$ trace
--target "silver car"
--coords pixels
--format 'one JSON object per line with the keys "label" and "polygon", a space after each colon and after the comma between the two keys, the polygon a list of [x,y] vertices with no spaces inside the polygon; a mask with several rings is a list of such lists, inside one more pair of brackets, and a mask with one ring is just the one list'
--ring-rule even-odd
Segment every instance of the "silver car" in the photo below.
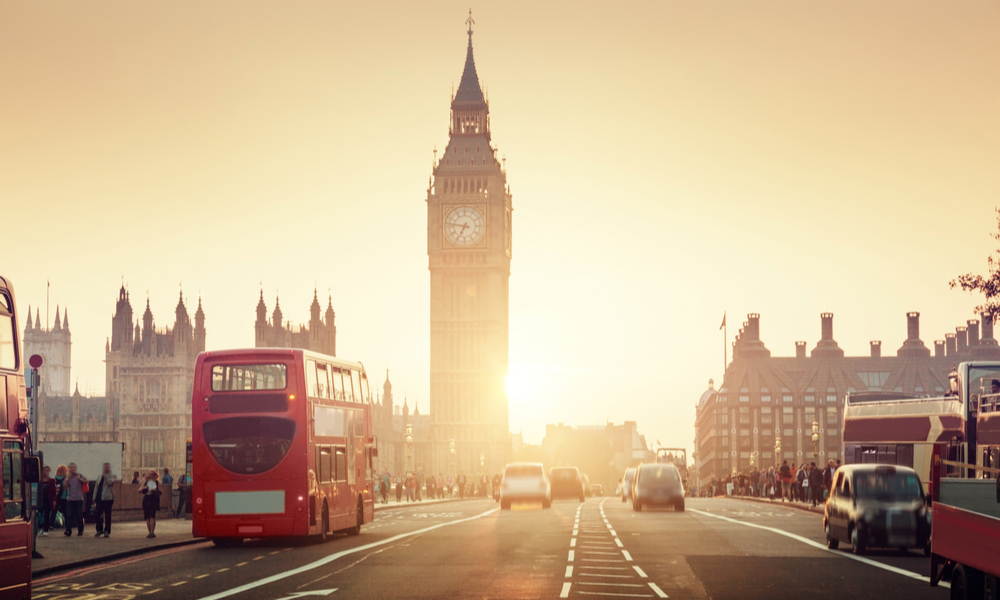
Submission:
{"label": "silver car", "polygon": [[549,482],[545,476],[542,463],[513,463],[506,466],[500,488],[500,505],[502,510],[509,510],[513,502],[540,502],[543,508],[549,508],[551,504],[551,495]]}
{"label": "silver car", "polygon": [[632,487],[636,469],[634,468],[627,468],[624,474],[621,486],[621,498],[623,503],[630,501],[632,498]]}

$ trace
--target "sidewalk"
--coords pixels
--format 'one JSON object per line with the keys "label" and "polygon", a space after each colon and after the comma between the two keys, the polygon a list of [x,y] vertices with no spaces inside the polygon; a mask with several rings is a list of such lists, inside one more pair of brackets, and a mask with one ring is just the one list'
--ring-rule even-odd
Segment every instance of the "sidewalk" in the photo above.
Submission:
{"label": "sidewalk", "polygon": [[[37,577],[72,568],[181,545],[200,543],[207,540],[192,538],[192,524],[190,520],[161,519],[157,521],[156,538],[147,538],[146,522],[113,523],[110,538],[94,538],[95,524],[87,524],[83,536],[77,536],[75,529],[72,537],[64,536],[63,530],[51,531],[47,537],[38,536],[36,548],[45,558],[32,560],[33,577]],[[396,502],[392,497],[389,504],[375,503],[375,511],[411,508],[460,501],[459,497],[413,502]]]}
{"label": "sidewalk", "polygon": [[76,566],[80,566],[173,546],[203,541],[192,538],[191,520],[157,520],[156,538],[147,538],[147,530],[145,522],[112,523],[112,529],[110,538],[94,538],[95,526],[88,523],[82,536],[77,536],[74,529],[72,538],[65,536],[62,530],[49,531],[47,538],[38,534],[36,548],[45,558],[32,560],[32,572],[35,577]]}
{"label": "sidewalk", "polygon": [[779,499],[777,500],[767,498],[763,498],[732,496],[727,496],[729,498],[746,501],[762,503],[788,507],[824,515],[825,510],[824,504],[820,504],[813,508],[809,503],[797,502],[799,501],[784,502]]}

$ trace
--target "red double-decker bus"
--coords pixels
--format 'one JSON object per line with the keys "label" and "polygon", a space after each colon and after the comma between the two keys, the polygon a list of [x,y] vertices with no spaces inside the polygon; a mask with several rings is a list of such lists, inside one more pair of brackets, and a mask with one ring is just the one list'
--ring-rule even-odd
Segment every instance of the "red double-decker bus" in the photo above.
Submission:
{"label": "red double-decker bus", "polygon": [[33,520],[35,514],[30,505],[30,483],[37,483],[40,465],[38,459],[32,456],[30,435],[28,425],[28,413],[17,323],[14,290],[9,281],[0,276],[0,600],[26,599],[31,597],[31,560]]}
{"label": "red double-decker bus", "polygon": [[261,348],[205,352],[197,358],[192,401],[192,503],[194,536],[211,538],[218,545],[240,544],[245,538],[296,536],[326,536],[334,531],[358,535],[363,524],[373,520],[374,501],[372,408],[368,380],[363,365],[304,350]]}

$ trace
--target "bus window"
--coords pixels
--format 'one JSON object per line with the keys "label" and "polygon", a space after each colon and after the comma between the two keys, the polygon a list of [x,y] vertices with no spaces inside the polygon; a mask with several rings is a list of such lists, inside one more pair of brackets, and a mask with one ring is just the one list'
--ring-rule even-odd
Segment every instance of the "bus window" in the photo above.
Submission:
{"label": "bus window", "polygon": [[316,363],[312,360],[308,360],[306,363],[306,384],[307,394],[313,397],[317,397],[317,388],[316,367]]}
{"label": "bus window", "polygon": [[321,483],[329,483],[333,480],[332,467],[332,453],[331,448],[327,447],[319,448],[319,454],[320,458],[319,465],[319,478]]}
{"label": "bus window", "polygon": [[344,380],[345,401],[352,402],[355,402],[354,384],[352,384],[353,372],[349,369],[344,369],[342,373]]}
{"label": "bus window", "polygon": [[285,390],[287,382],[287,367],[283,364],[252,364],[248,365],[215,365],[212,369],[212,390],[217,392],[224,391]]}
{"label": "bus window", "polygon": [[366,373],[361,372],[361,379],[362,401],[364,403],[370,403],[371,399],[369,390],[368,381]]}
{"label": "bus window", "polygon": [[17,363],[15,343],[15,337],[16,325],[13,318],[13,307],[9,297],[4,294],[0,294],[0,368],[9,369],[13,369],[17,368]]}
{"label": "bus window", "polygon": [[8,522],[23,518],[22,448],[21,442],[4,442],[2,450],[3,496],[4,519]]}
{"label": "bus window", "polygon": [[295,434],[296,423],[289,419],[270,417],[232,417],[205,422],[202,428],[205,440],[218,464],[230,471],[239,474],[255,474],[267,471],[278,465],[289,450]]}
{"label": "bus window", "polygon": [[344,400],[344,388],[341,376],[341,373],[339,369],[333,369],[331,374],[332,376],[333,382],[334,400]]}
{"label": "bus window", "polygon": [[328,368],[326,364],[316,363],[316,391],[315,396],[321,398],[329,398],[329,383]]}
{"label": "bus window", "polygon": [[335,461],[336,465],[335,480],[341,482],[346,481],[348,473],[347,465],[346,450],[344,447],[335,447]]}

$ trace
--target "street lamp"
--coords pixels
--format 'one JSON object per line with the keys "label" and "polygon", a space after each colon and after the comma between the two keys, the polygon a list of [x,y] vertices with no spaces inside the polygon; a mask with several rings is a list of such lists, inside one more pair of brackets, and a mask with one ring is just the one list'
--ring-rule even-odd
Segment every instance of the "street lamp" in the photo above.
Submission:
{"label": "street lamp", "polygon": [[814,444],[814,462],[818,460],[818,455],[819,453],[818,448],[820,436],[819,435],[819,423],[814,420],[811,425],[812,429],[812,435],[811,437]]}
{"label": "street lamp", "polygon": [[781,450],[782,452],[781,443],[781,437],[776,435],[775,440],[775,445],[774,449],[775,455],[775,465],[777,468],[780,464]]}
{"label": "street lamp", "polygon": [[485,457],[483,453],[481,453],[479,457],[480,461],[480,473],[485,473],[485,465],[484,463]]}
{"label": "street lamp", "polygon": [[407,465],[406,467],[407,471],[413,471],[413,434],[412,425],[408,423],[405,428],[406,459]]}
{"label": "street lamp", "polygon": [[456,476],[455,469],[456,449],[455,444],[455,440],[451,439],[449,442],[450,466],[450,473],[453,477]]}
{"label": "street lamp", "polygon": [[752,470],[754,469],[756,465],[755,460],[755,453],[751,451],[749,460],[750,462],[750,469]]}

